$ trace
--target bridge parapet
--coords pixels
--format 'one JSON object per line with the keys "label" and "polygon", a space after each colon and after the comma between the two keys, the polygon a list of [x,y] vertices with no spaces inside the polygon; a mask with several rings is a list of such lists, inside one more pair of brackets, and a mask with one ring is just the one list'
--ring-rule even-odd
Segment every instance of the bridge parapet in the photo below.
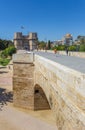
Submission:
{"label": "bridge parapet", "polygon": [[35,71],[36,75],[35,84],[37,83],[38,84],[42,87],[45,93],[51,108],[53,110],[57,125],[59,130],[69,130],[67,129],[74,130],[84,130],[85,128],[85,74],[83,74],[74,70],[68,68],[64,66],[49,60],[37,55],[35,55]]}
{"label": "bridge parapet", "polygon": [[[13,80],[14,98],[14,105],[17,106],[29,109],[49,109],[49,106],[53,111],[56,122],[57,125],[59,130],[84,130],[85,128],[85,74],[84,74],[68,68],[64,66],[49,60],[40,56],[36,54],[35,55],[31,54],[19,54],[15,55],[14,56],[14,60],[13,64],[14,68]],[[47,102],[46,100],[47,98]]]}

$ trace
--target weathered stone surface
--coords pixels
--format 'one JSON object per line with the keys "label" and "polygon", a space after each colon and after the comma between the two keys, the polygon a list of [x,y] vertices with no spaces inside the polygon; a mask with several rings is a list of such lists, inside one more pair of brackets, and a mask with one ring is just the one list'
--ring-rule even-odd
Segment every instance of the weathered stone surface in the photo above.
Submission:
{"label": "weathered stone surface", "polygon": [[31,63],[28,62],[27,64],[23,62],[23,63],[19,61],[19,64],[18,62],[14,62],[14,73],[13,80],[14,98],[14,102],[15,106],[24,107],[25,108],[38,110],[36,109],[49,109],[49,105],[53,111],[55,120],[59,130],[85,130],[85,75],[81,73],[68,68],[61,65],[57,63],[55,63],[40,56],[36,55],[35,56],[35,60]]}
{"label": "weathered stone surface", "polygon": [[22,64],[24,63],[17,63],[15,64],[14,62],[13,69],[14,67],[14,71],[13,75],[17,77],[22,77],[33,78],[34,76],[34,64],[33,63],[29,64],[24,64],[26,63]]}
{"label": "weathered stone surface", "polygon": [[14,98],[14,104],[15,106],[29,109],[34,109],[34,71],[33,56],[33,52],[32,54],[30,53],[28,54],[18,54],[14,55],[14,59],[12,60],[14,60],[13,69],[14,70],[13,77],[13,85],[14,95],[13,100]]}
{"label": "weathered stone surface", "polygon": [[23,78],[19,77],[21,78],[17,77],[13,77],[13,83],[14,97],[13,96],[14,100],[14,105],[17,106],[24,108],[33,109],[34,109],[34,92],[33,85],[34,87],[33,79],[29,78],[31,79],[27,79],[22,77]]}
{"label": "weathered stone surface", "polygon": [[28,53],[24,52],[26,53],[14,54],[13,57],[13,62],[17,62],[20,63],[18,62],[23,63],[23,62],[26,63],[33,63],[34,59],[34,54],[32,53]]}
{"label": "weathered stone surface", "polygon": [[35,58],[35,74],[36,72],[35,80],[35,84],[39,84],[41,86],[45,93],[47,98],[50,105],[50,108],[53,110],[57,125],[59,130],[84,130],[85,128],[85,86],[85,75],[76,71],[74,71],[63,66],[57,63],[55,63],[42,57],[36,55]]}
{"label": "weathered stone surface", "polygon": [[[78,57],[85,58],[85,52],[75,52],[69,51],[68,54],[70,56],[74,56]],[[58,53],[60,54],[67,55],[65,51],[59,51]]]}
{"label": "weathered stone surface", "polygon": [[46,97],[45,93],[41,87],[37,85],[36,85],[34,89],[34,110],[45,110],[43,109],[47,110],[45,109],[50,109],[50,107]]}
{"label": "weathered stone surface", "polygon": [[[27,53],[26,56],[24,55],[24,60],[25,62],[22,62],[23,60],[22,58],[23,58],[23,56],[21,56],[21,54],[18,55],[18,58],[16,54],[15,57],[17,57],[17,58],[14,58],[14,64],[13,64],[14,73],[13,73],[13,90],[14,90],[14,96],[13,99],[14,99],[14,105],[18,107],[27,108],[27,109],[32,109],[32,110],[43,110],[43,109],[49,109],[50,107],[49,107],[49,104],[43,91],[43,89],[40,86],[37,85],[36,86],[34,85],[34,63],[33,62],[31,64],[30,59],[32,59],[33,58],[33,55],[28,54],[28,55],[30,55],[30,56],[27,56]],[[32,56],[31,58],[30,56]],[[25,58],[26,57],[26,59]],[[15,60],[15,59],[17,59]],[[19,61],[18,60],[19,59]],[[20,56],[20,57],[19,57]],[[29,57],[30,57],[30,58]],[[28,58],[28,59],[27,59]],[[29,59],[29,60],[28,60]],[[26,60],[26,61],[25,61]],[[36,76],[36,75],[35,76]]]}

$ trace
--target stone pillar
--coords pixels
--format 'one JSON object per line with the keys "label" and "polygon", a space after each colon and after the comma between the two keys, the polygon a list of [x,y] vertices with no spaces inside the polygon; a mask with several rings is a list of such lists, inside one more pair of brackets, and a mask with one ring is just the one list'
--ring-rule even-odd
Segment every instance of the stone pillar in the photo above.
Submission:
{"label": "stone pillar", "polygon": [[25,108],[33,110],[34,108],[34,65],[33,60],[34,62],[34,57],[33,53],[26,53],[22,54],[14,54],[13,57],[13,90],[14,94],[13,98],[14,106],[18,107]]}

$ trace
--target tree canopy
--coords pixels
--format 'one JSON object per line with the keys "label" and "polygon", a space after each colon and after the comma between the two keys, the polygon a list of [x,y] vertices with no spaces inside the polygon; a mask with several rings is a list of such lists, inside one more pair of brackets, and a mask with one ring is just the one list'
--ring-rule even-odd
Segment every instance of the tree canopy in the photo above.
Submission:
{"label": "tree canopy", "polygon": [[10,40],[6,40],[0,39],[0,50],[3,50],[12,45],[13,45],[13,42]]}

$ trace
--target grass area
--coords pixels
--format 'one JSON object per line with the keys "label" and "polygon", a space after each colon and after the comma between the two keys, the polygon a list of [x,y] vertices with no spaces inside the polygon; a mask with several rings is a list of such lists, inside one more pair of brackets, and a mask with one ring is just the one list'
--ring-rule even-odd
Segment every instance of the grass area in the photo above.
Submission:
{"label": "grass area", "polygon": [[11,59],[4,58],[0,58],[0,65],[5,66],[9,64],[7,63],[9,63]]}

